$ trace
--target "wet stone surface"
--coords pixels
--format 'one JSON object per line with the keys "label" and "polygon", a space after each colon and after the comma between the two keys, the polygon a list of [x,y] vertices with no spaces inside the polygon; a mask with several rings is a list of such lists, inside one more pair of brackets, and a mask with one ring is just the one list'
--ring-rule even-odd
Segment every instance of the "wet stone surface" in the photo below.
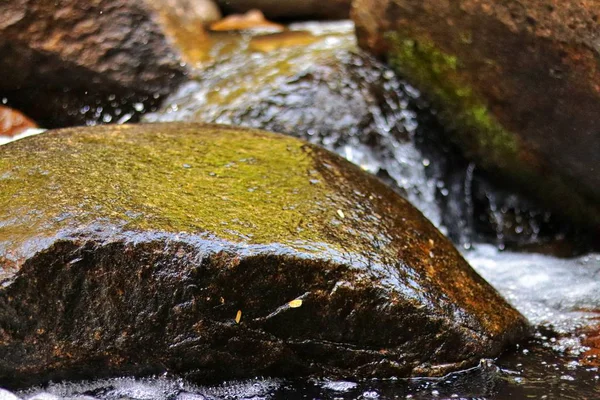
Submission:
{"label": "wet stone surface", "polygon": [[523,0],[501,2],[490,0],[459,0],[438,5],[433,1],[409,0],[358,0],[353,6],[353,17],[359,42],[362,47],[388,61],[396,71],[421,90],[435,105],[453,140],[468,157],[498,176],[510,181],[545,205],[569,219],[598,232],[600,228],[600,176],[597,172],[597,155],[600,150],[600,135],[598,131],[600,100],[600,47],[598,43],[598,4],[595,0],[578,2]]}
{"label": "wet stone surface", "polygon": [[471,242],[490,241],[502,247],[523,247],[542,246],[549,242],[565,241],[573,243],[575,230],[537,203],[519,194],[511,186],[493,179],[477,164],[468,162],[448,139],[448,132],[440,124],[434,111],[420,98],[420,93],[377,60],[358,50],[354,36],[354,27],[350,22],[292,24],[289,31],[273,34],[211,34],[211,46],[206,51],[202,72],[166,100],[159,111],[143,116],[146,122],[169,121],[212,122],[245,126],[279,132],[305,139],[337,153],[369,172],[378,176],[413,204],[456,243],[468,247]]}
{"label": "wet stone surface", "polygon": [[54,131],[0,146],[0,385],[18,386],[46,379],[101,377],[107,375],[169,371],[202,381],[249,377],[319,375],[334,377],[436,376],[478,364],[481,357],[493,357],[528,333],[526,321],[471,269],[454,247],[421,213],[382,183],[336,155],[297,139],[254,130],[193,124],[156,124],[148,125],[111,126]]}
{"label": "wet stone surface", "polygon": [[[141,103],[150,108],[159,97],[166,95],[183,80],[185,69],[182,65],[180,50],[159,17],[160,11],[156,11],[143,1],[121,0],[101,0],[93,2],[74,0],[63,0],[59,4],[52,0],[29,1],[25,0],[10,0],[0,3],[0,70],[3,78],[0,82],[0,96],[8,99],[11,106],[19,109],[44,127],[60,127],[84,124],[91,121],[99,123],[116,122],[136,108],[131,105]],[[111,108],[123,112],[108,113]],[[164,10],[169,4],[159,3]]]}
{"label": "wet stone surface", "polygon": [[[350,400],[411,398],[415,399],[448,398],[477,399],[554,398],[593,399],[600,397],[600,372],[594,358],[588,358],[583,329],[598,323],[597,316],[591,309],[598,309],[600,304],[598,279],[589,279],[600,274],[600,254],[593,254],[571,259],[497,251],[493,246],[480,244],[464,254],[476,270],[488,279],[520,310],[537,326],[537,332],[531,340],[511,349],[497,360],[486,360],[473,369],[448,375],[440,379],[423,379],[407,380],[399,379],[335,380],[323,378],[307,380],[273,379],[256,379],[249,381],[233,381],[214,386],[204,386],[172,376],[156,376],[144,379],[124,378],[67,383],[32,388],[15,394],[25,400],[38,396],[49,399],[60,398],[125,399],[139,400],[151,398],[160,400],[175,399],[239,400],[326,399]],[[559,280],[564,284],[556,285]]]}

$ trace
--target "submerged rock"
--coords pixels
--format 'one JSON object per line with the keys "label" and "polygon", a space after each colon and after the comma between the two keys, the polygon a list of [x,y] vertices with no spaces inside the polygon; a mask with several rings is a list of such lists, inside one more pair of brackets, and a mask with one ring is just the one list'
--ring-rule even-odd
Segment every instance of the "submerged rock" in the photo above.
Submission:
{"label": "submerged rock", "polygon": [[534,195],[549,207],[582,225],[600,230],[600,175],[597,170],[600,147],[600,63],[600,48],[598,44],[598,2],[579,2],[522,0],[507,2],[487,0],[464,0],[453,2],[441,2],[413,0],[360,0],[354,3],[353,14],[361,46],[385,57],[395,69],[428,95],[441,110],[441,119],[454,128],[453,137],[467,155],[489,170],[509,179]]}
{"label": "submerged rock", "polygon": [[[125,0],[103,0],[92,2],[84,0],[66,0],[59,3],[53,0],[41,0],[33,2],[25,0],[9,0],[0,3],[0,72],[3,77],[0,81],[0,93],[33,118],[47,126],[81,123],[85,113],[79,111],[86,105],[93,106],[96,100],[104,100],[108,97],[117,98],[135,98],[139,101],[148,100],[167,93],[182,80],[184,71],[179,52],[170,38],[166,36],[158,14],[143,1]],[[105,101],[103,107],[111,102]]]}
{"label": "submerged rock", "polygon": [[288,0],[284,1],[278,0],[217,0],[217,2],[225,13],[244,13],[253,9],[257,9],[263,12],[269,19],[280,20],[293,20],[297,21],[317,19],[347,19],[349,15],[351,0]]}
{"label": "submerged rock", "polygon": [[314,374],[343,377],[438,375],[477,364],[481,357],[492,357],[527,334],[527,322],[472,270],[448,240],[411,205],[374,178],[332,153],[297,139],[256,130],[197,124],[157,124],[60,130],[0,146],[0,386],[14,386],[52,379],[169,371],[211,380],[265,375],[286,376]]}

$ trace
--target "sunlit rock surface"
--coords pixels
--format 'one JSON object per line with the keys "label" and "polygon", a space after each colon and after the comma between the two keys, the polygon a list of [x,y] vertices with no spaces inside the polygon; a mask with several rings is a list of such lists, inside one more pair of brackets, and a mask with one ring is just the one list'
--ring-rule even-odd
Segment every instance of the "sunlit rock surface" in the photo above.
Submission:
{"label": "sunlit rock surface", "polygon": [[198,379],[319,374],[334,377],[438,375],[477,364],[481,357],[493,357],[528,333],[526,323],[489,285],[472,270],[448,240],[410,204],[374,178],[332,153],[294,138],[253,130],[193,124],[152,124],[52,131],[2,146],[0,150],[0,385],[18,385],[51,378],[99,377],[119,373],[179,372]]}

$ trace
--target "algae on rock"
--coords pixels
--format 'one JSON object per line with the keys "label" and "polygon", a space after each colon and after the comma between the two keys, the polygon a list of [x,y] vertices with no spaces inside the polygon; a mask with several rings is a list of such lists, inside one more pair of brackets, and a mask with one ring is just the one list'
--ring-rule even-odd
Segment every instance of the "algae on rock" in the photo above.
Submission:
{"label": "algae on rock", "polygon": [[255,130],[201,124],[154,124],[69,129],[52,132],[0,146],[0,385],[17,386],[52,379],[169,371],[207,380],[239,378],[259,375],[290,376],[317,374],[338,377],[437,375],[476,364],[481,357],[492,357],[528,333],[526,321],[471,269],[452,245],[421,213],[375,178],[330,152],[294,138]]}
{"label": "algae on rock", "polygon": [[600,78],[599,49],[596,42],[597,26],[594,5],[558,1],[552,6],[533,0],[519,0],[512,2],[498,2],[491,0],[464,0],[436,5],[418,0],[357,0],[353,9],[359,45],[390,62],[397,71],[426,95],[440,112],[441,119],[449,128],[453,140],[469,158],[492,173],[533,196],[542,204],[569,220],[594,232],[600,230],[600,181],[595,171],[600,143],[597,127],[600,103]]}

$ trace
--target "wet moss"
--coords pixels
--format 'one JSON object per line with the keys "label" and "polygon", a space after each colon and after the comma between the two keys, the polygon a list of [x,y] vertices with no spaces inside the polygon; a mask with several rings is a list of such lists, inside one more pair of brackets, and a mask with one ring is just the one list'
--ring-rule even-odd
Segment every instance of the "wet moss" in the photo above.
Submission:
{"label": "wet moss", "polygon": [[[512,132],[503,126],[482,96],[469,83],[470,70],[463,66],[457,56],[444,52],[433,42],[425,37],[417,37],[399,30],[386,33],[385,37],[390,46],[388,57],[393,68],[424,92],[440,112],[441,119],[452,131],[452,140],[457,143],[467,157],[473,160],[483,167],[514,185],[520,186],[538,198],[541,202],[577,224],[597,230],[600,219],[597,208],[587,195],[575,192],[571,182],[560,174],[549,175],[540,156],[523,142],[517,132]],[[495,62],[487,59],[487,63]]]}
{"label": "wet moss", "polygon": [[436,47],[434,43],[426,39],[415,40],[397,32],[391,32],[386,35],[392,46],[390,54],[390,62],[397,71],[408,78],[418,87],[423,89],[442,108],[442,112],[454,126],[461,146],[471,156],[481,158],[484,165],[494,167],[511,168],[517,163],[522,167],[520,159],[522,148],[517,137],[502,127],[489,110],[487,105],[459,75],[461,66],[460,61],[455,55],[448,54]]}
{"label": "wet moss", "polygon": [[[132,230],[151,229],[172,232],[209,232],[229,240],[248,240],[252,243],[305,240],[317,242],[323,239],[313,225],[322,225],[336,215],[336,205],[313,202],[327,197],[325,184],[310,184],[311,179],[320,180],[319,174],[315,171],[311,148],[300,141],[283,136],[229,129],[205,129],[200,137],[194,129],[178,129],[176,134],[167,134],[168,128],[147,128],[143,135],[140,127],[117,127],[80,136],[77,130],[66,133],[51,133],[35,139],[35,144],[25,141],[8,145],[0,160],[2,175],[0,182],[0,220],[9,220],[11,215],[28,216],[9,228],[0,226],[0,236],[5,239],[16,234],[29,235],[42,229],[50,233],[63,228],[67,221],[88,224],[100,218],[109,218]],[[26,181],[29,191],[21,190]]]}

